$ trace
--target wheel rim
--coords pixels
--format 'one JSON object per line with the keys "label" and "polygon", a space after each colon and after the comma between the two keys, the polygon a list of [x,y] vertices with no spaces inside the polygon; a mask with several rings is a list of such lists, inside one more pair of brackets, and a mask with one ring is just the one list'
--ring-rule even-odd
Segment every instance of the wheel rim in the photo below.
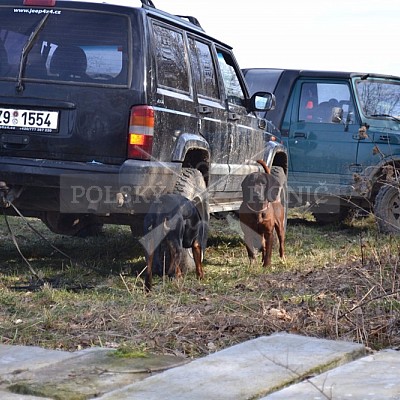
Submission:
{"label": "wheel rim", "polygon": [[400,226],[400,196],[398,191],[394,193],[389,203],[388,201],[388,216],[389,214],[391,221],[389,222],[393,222],[396,226]]}

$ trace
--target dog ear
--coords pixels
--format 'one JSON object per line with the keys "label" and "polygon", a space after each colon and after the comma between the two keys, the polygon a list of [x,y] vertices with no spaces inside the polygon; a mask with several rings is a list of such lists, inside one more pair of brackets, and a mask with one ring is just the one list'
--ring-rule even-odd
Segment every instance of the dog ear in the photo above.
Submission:
{"label": "dog ear", "polygon": [[267,184],[265,188],[265,197],[267,201],[272,202],[276,200],[280,192],[280,184],[278,180],[273,176],[268,174],[266,174]]}
{"label": "dog ear", "polygon": [[249,201],[251,196],[250,193],[250,188],[252,185],[251,181],[252,177],[251,175],[247,175],[243,180],[241,185],[242,189],[243,200],[247,202]]}
{"label": "dog ear", "polygon": [[242,190],[246,188],[248,186],[247,182],[249,181],[250,177],[250,175],[247,175],[243,180],[241,184]]}

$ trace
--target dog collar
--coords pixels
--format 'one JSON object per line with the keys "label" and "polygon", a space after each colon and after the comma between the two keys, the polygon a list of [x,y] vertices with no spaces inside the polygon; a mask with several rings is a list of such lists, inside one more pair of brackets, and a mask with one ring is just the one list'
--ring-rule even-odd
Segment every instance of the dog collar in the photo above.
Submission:
{"label": "dog collar", "polygon": [[251,211],[252,211],[256,213],[261,213],[267,211],[270,205],[270,202],[267,202],[266,208],[265,206],[264,208],[260,210],[256,210],[251,207],[250,206],[247,202],[246,205]]}

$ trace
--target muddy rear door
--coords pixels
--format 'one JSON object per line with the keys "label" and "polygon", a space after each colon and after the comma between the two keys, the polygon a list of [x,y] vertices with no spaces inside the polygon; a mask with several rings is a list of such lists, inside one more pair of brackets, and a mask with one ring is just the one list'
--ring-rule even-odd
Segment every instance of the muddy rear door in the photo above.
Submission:
{"label": "muddy rear door", "polygon": [[151,27],[153,39],[155,59],[155,97],[154,106],[156,113],[156,121],[154,139],[153,156],[155,160],[170,162],[177,146],[183,142],[181,135],[198,134],[197,111],[191,79],[188,55],[186,50],[185,35],[183,30],[156,20],[151,20]]}

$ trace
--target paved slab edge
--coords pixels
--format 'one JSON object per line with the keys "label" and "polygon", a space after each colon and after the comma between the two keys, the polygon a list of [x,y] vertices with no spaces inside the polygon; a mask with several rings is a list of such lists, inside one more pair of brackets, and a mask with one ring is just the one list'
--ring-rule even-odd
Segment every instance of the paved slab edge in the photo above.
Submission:
{"label": "paved slab edge", "polygon": [[364,345],[340,341],[333,341],[281,333],[265,337],[261,337],[229,348],[194,361],[182,367],[177,367],[115,391],[106,394],[99,399],[106,400],[122,400],[126,399],[145,400],[185,400],[189,399],[194,400],[241,400],[251,398],[259,398],[289,385],[300,381],[310,375],[320,373],[366,355]]}
{"label": "paved slab edge", "polygon": [[336,368],[303,382],[286,388],[265,397],[260,400],[300,400],[327,399],[348,399],[379,400],[400,399],[400,352],[392,350],[384,350],[375,354],[367,356]]}

